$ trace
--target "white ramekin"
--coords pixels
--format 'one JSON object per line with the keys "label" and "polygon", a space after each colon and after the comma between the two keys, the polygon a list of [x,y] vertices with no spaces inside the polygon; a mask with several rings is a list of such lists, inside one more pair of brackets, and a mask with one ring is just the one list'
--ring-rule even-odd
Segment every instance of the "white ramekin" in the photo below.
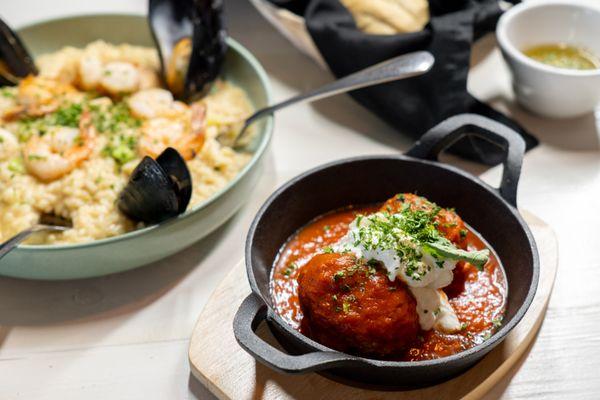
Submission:
{"label": "white ramekin", "polygon": [[600,69],[590,70],[576,70],[553,67],[536,61],[523,54],[522,50],[538,45],[563,43],[583,48],[600,57],[600,8],[572,0],[553,0],[535,1],[531,0],[513,7],[501,17],[497,27],[497,39],[503,55],[512,73],[513,85],[517,100],[524,107],[538,114],[549,117],[562,118],[572,117],[592,112],[600,102]]}

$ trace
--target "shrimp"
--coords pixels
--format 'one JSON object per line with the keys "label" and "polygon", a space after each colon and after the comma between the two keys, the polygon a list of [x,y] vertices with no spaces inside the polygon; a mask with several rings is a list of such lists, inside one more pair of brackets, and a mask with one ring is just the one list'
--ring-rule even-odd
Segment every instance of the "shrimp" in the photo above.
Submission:
{"label": "shrimp", "polygon": [[81,58],[79,65],[79,74],[78,85],[85,90],[97,90],[113,96],[136,92],[137,90],[155,87],[159,85],[158,77],[155,71],[146,67],[140,67],[129,62],[121,61],[115,61],[104,63],[98,56],[92,55],[87,55]]}
{"label": "shrimp", "polygon": [[3,118],[7,120],[19,118],[23,115],[38,117],[55,111],[60,105],[64,98],[70,95],[74,95],[76,91],[74,87],[51,79],[38,76],[28,76],[22,80],[19,84],[16,96],[17,104],[12,108],[4,112]]}
{"label": "shrimp", "polygon": [[99,85],[103,72],[103,65],[102,61],[99,57],[85,54],[79,61],[78,80],[78,85],[85,90],[94,90]]}
{"label": "shrimp", "polygon": [[143,90],[152,88],[156,88],[160,86],[160,81],[157,73],[154,69],[141,67],[139,69],[140,76],[139,85],[139,90]]}
{"label": "shrimp", "polygon": [[161,116],[168,116],[174,107],[175,102],[172,93],[164,89],[156,88],[138,91],[128,99],[128,105],[133,115],[139,118],[146,119],[155,118]]}
{"label": "shrimp", "polygon": [[29,173],[33,175],[42,181],[47,182],[55,180],[67,174],[77,167],[84,161],[90,157],[93,151],[96,137],[96,132],[89,112],[85,111],[80,117],[79,128],[63,127],[53,127],[42,136],[35,136],[26,143],[23,152],[24,163]]}
{"label": "shrimp", "polygon": [[110,94],[114,95],[118,95],[122,93],[131,93],[135,91],[139,88],[140,80],[140,72],[136,66],[128,62],[114,61],[104,65],[102,76],[100,80],[100,87]]}
{"label": "shrimp", "polygon": [[7,116],[11,117],[10,116],[14,114],[16,110],[20,110],[20,107],[17,109],[18,105],[16,97],[16,87],[15,90],[4,88],[2,93],[0,93],[0,118],[3,119]]}
{"label": "shrimp", "polygon": [[204,133],[205,107],[199,103],[194,103],[189,108],[189,113],[182,113],[178,116],[160,117],[146,120],[141,127],[141,137],[138,143],[138,151],[143,155],[147,155],[156,158],[166,147],[172,147],[176,149],[184,159],[189,160],[195,157],[197,153],[201,150],[205,140]]}

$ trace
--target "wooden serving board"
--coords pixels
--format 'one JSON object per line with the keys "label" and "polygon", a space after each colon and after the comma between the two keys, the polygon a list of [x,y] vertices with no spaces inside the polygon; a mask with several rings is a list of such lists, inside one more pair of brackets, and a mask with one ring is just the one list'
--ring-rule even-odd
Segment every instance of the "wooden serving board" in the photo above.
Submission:
{"label": "wooden serving board", "polygon": [[[234,337],[232,326],[233,317],[243,299],[250,293],[243,261],[236,265],[214,292],[201,314],[192,335],[189,351],[189,358],[192,373],[219,399],[235,400],[258,399],[280,400],[284,399],[371,400],[430,398],[441,399],[478,399],[490,390],[510,369],[518,360],[535,337],[543,319],[554,282],[558,263],[558,246],[555,234],[550,227],[537,217],[525,212],[524,217],[531,229],[538,245],[541,269],[539,285],[533,303],[522,320],[502,343],[473,368],[448,382],[422,389],[402,392],[379,391],[360,389],[335,382],[315,373],[300,375],[287,375],[278,373],[259,363],[239,346]],[[258,332],[260,336],[280,347],[263,323]]]}

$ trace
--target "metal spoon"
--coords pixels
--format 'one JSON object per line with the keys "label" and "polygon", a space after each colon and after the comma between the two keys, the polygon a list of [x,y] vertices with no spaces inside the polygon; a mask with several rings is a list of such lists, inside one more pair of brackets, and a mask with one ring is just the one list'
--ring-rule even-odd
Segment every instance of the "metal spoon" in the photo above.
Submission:
{"label": "metal spoon", "polygon": [[431,53],[424,51],[418,51],[393,58],[362,70],[325,85],[321,87],[281,102],[274,105],[263,108],[257,111],[245,120],[242,128],[234,140],[234,146],[238,145],[246,133],[249,126],[257,120],[287,106],[298,103],[315,101],[342,93],[374,85],[398,80],[421,75],[429,71],[432,67],[434,63],[434,58]]}
{"label": "metal spoon", "polygon": [[42,214],[38,223],[35,225],[17,234],[0,245],[0,259],[10,252],[31,235],[38,232],[42,232],[46,231],[51,232],[58,232],[65,231],[72,228],[72,221],[50,214]]}

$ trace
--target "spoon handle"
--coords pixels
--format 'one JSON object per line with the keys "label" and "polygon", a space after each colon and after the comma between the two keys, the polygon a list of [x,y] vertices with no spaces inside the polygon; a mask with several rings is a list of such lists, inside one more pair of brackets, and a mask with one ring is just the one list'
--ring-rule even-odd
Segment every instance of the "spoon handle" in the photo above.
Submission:
{"label": "spoon handle", "polygon": [[32,234],[38,231],[37,225],[19,233],[1,244],[0,245],[0,259],[2,258],[11,251]]}
{"label": "spoon handle", "polygon": [[0,260],[7,254],[15,248],[22,242],[34,233],[42,231],[63,231],[69,228],[66,227],[50,225],[37,224],[27,229],[22,231],[6,241],[0,244]]}
{"label": "spoon handle", "polygon": [[407,78],[420,75],[429,71],[434,63],[434,58],[429,52],[423,51],[418,51],[393,58],[362,70],[325,85],[313,90],[259,110],[246,119],[244,126],[236,140],[237,143],[243,135],[249,125],[257,120],[278,110],[293,104],[314,101],[358,89],[378,84]]}

